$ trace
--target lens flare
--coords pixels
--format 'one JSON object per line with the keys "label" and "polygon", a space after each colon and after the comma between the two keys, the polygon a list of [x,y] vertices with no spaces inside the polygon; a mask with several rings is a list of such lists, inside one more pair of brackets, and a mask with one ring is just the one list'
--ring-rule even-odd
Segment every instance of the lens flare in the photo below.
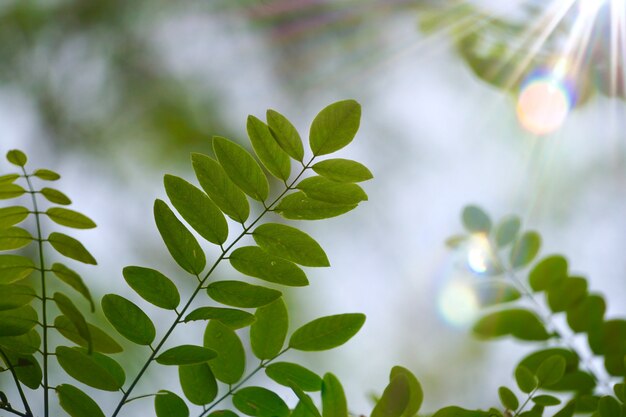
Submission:
{"label": "lens flare", "polygon": [[473,322],[479,310],[480,305],[474,289],[468,284],[461,281],[452,281],[447,284],[440,293],[438,299],[438,309],[443,319],[448,323],[454,326],[463,327]]}
{"label": "lens flare", "polygon": [[473,236],[468,243],[467,250],[467,265],[473,273],[482,274],[488,271],[492,263],[492,256],[491,247],[488,238],[483,234],[478,234]]}
{"label": "lens flare", "polygon": [[587,17],[587,16],[591,16],[595,15],[598,11],[608,0],[578,0],[578,9],[579,15]]}

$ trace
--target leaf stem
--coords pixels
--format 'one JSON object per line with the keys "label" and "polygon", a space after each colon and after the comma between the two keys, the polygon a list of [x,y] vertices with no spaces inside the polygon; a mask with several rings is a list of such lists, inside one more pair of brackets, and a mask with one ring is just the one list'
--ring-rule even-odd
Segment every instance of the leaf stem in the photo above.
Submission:
{"label": "leaf stem", "polygon": [[518,417],[528,403],[533,397],[533,396],[539,388],[539,386],[538,386],[530,392],[524,403],[521,405],[515,413],[513,417]]}
{"label": "leaf stem", "polygon": [[21,413],[11,408],[6,410],[13,412],[18,415],[26,417],[32,417],[33,415],[22,387],[13,366],[3,350],[0,349],[0,356],[2,356],[3,360],[7,366],[13,378],[23,404],[26,411],[25,413]]}

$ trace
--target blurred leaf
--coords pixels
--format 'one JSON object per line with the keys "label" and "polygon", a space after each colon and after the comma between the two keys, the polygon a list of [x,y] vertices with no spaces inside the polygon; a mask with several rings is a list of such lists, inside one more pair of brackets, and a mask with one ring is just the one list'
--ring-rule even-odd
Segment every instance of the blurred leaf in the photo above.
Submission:
{"label": "blurred leaf", "polygon": [[485,307],[509,302],[517,300],[521,298],[521,293],[513,286],[501,281],[492,281],[490,282],[482,282],[478,284],[476,294],[479,301],[480,305]]}
{"label": "blurred leaf", "polygon": [[419,410],[423,401],[423,392],[420,384],[416,377],[407,369],[400,366],[394,366],[391,371],[390,378],[392,379],[396,376],[401,374],[406,376],[409,386],[409,392],[410,396],[409,401],[403,414],[404,417],[413,417]]}
{"label": "blurred leaf", "polygon": [[345,343],[357,333],[365,322],[365,315],[358,313],[348,313],[318,318],[306,324],[295,331],[291,336],[289,343],[289,347],[299,350],[306,351],[316,351],[332,349]]}
{"label": "blurred leaf", "polygon": [[204,335],[204,346],[217,352],[217,357],[209,362],[211,368],[216,379],[227,384],[233,384],[240,380],[245,370],[246,355],[241,341],[235,331],[216,320],[211,320],[207,326]]}
{"label": "blurred leaf", "polygon": [[19,197],[25,194],[26,190],[22,187],[18,185],[10,183],[0,183],[0,200],[7,199],[11,199]]}
{"label": "blurred leaf", "polygon": [[230,410],[216,410],[210,413],[208,416],[213,417],[239,417],[236,413]]}
{"label": "blurred leaf", "polygon": [[203,405],[208,404],[214,400],[218,392],[218,388],[216,380],[208,363],[200,363],[193,365],[186,365],[180,366],[178,370],[181,387],[186,398],[192,403],[198,405]]}
{"label": "blurred leaf", "polygon": [[330,373],[326,373],[323,378],[321,393],[322,405],[322,417],[349,417],[348,411],[347,402],[343,388],[337,377]]}
{"label": "blurred leaf", "polygon": [[520,390],[525,393],[530,393],[537,388],[538,384],[537,378],[535,376],[529,369],[522,365],[518,365],[515,370],[515,379]]}
{"label": "blurred leaf", "polygon": [[522,340],[537,341],[547,340],[551,337],[547,332],[544,326],[534,313],[524,309],[510,309],[494,312],[489,314],[480,319],[474,326],[473,331],[476,336],[480,338],[486,339],[510,335]]}
{"label": "blurred leaf", "polygon": [[197,275],[202,272],[206,264],[205,254],[195,238],[191,233],[178,219],[164,201],[157,199],[154,205],[154,215],[157,227],[166,246],[172,257],[183,269],[191,274]]}
{"label": "blurred leaf", "polygon": [[181,345],[169,349],[162,353],[155,359],[158,364],[165,365],[192,365],[207,362],[217,356],[217,352],[202,346],[186,345]]}
{"label": "blurred leaf", "polygon": [[263,164],[272,175],[286,182],[291,174],[291,165],[289,156],[281,147],[272,135],[268,126],[256,117],[249,115],[247,121],[247,132],[255,152]]}
{"label": "blurred leaf", "polygon": [[275,393],[265,388],[259,387],[245,387],[235,392],[232,399],[233,404],[238,410],[247,415],[257,417],[288,417],[291,412],[283,400]]}
{"label": "blurred leaf", "polygon": [[43,375],[41,367],[36,358],[31,355],[23,356],[17,356],[16,362],[12,361],[15,365],[15,371],[19,381],[30,389],[35,390],[39,388],[42,382]]}
{"label": "blurred leaf", "polygon": [[194,310],[185,317],[184,321],[186,322],[200,320],[217,320],[234,330],[247,326],[253,323],[255,319],[254,315],[244,311],[230,308],[206,307],[201,307]]}
{"label": "blurred leaf", "polygon": [[60,233],[54,232],[49,235],[47,240],[56,251],[62,255],[80,262],[88,264],[97,265],[97,263],[95,259],[79,241],[71,237]]}
{"label": "blurred leaf", "polygon": [[276,223],[267,223],[257,227],[253,233],[253,238],[258,245],[270,254],[286,259],[304,266],[317,267],[325,267],[330,265],[326,254],[320,245],[311,237],[307,234],[293,227]]}
{"label": "blurred leaf", "polygon": [[484,411],[476,410],[469,410],[463,409],[459,407],[454,406],[450,406],[439,410],[434,414],[433,413],[432,417],[493,417],[493,413]]}
{"label": "blurred leaf", "polygon": [[55,354],[60,366],[64,369],[67,374],[78,381],[94,388],[109,391],[117,391],[122,387],[125,381],[124,369],[114,360],[102,354],[95,352],[89,354],[82,348],[71,348],[60,346],[56,348]]}
{"label": "blurred leaf", "polygon": [[23,167],[26,165],[27,161],[27,157],[22,151],[16,149],[8,151],[6,158],[10,163],[11,163],[17,166]]}
{"label": "blurred leaf", "polygon": [[531,353],[521,360],[520,365],[521,365],[527,368],[532,372],[536,372],[540,365],[547,359],[556,355],[560,356],[566,361],[566,371],[569,372],[577,370],[579,366],[580,361],[577,354],[568,349],[555,347],[541,350]]}
{"label": "blurred leaf", "polygon": [[335,158],[318,162],[311,167],[317,174],[334,181],[348,183],[352,183],[366,181],[373,178],[373,175],[367,167],[358,162],[346,159]]}
{"label": "blurred leaf", "polygon": [[0,284],[9,284],[27,278],[36,268],[34,264],[30,259],[23,256],[13,255],[0,255]]}
{"label": "blurred leaf", "polygon": [[316,220],[330,218],[338,216],[352,210],[357,207],[357,204],[337,204],[316,200],[308,197],[302,190],[285,196],[273,210],[288,219],[301,220]]}
{"label": "blurred leaf", "polygon": [[62,408],[72,417],[106,417],[98,405],[91,397],[72,385],[67,384],[63,384],[56,387],[55,390],[59,397],[59,402]]}
{"label": "blurred leaf", "polygon": [[11,183],[12,183],[19,178],[21,177],[19,176],[21,175],[13,173],[15,174],[9,174],[1,175],[0,178],[0,184]]}
{"label": "blurred leaf", "polygon": [[20,223],[27,218],[29,214],[29,210],[27,208],[19,206],[12,206],[8,207],[0,208],[0,230]]}
{"label": "blurred leaf", "polygon": [[40,192],[48,201],[56,204],[65,205],[69,205],[72,203],[70,198],[60,191],[47,187],[40,190]]}
{"label": "blurred leaf", "polygon": [[35,329],[32,329],[23,335],[14,336],[0,337],[0,347],[3,351],[7,351],[23,355],[30,355],[36,353],[39,349],[41,345],[41,338]]}
{"label": "blurred leaf", "polygon": [[49,181],[55,181],[60,179],[61,177],[59,174],[51,170],[47,169],[38,169],[32,174],[36,177],[42,180]]}
{"label": "blurred leaf", "polygon": [[51,268],[51,272],[53,272],[55,276],[65,283],[70,286],[86,298],[90,305],[92,313],[95,311],[95,306],[89,290],[87,286],[84,283],[81,277],[74,271],[68,268],[64,265],[59,263],[54,263]]}
{"label": "blurred leaf", "polygon": [[618,383],[613,386],[613,389],[616,397],[621,401],[624,402],[626,399],[626,384],[624,383]]}
{"label": "blurred leaf", "polygon": [[180,300],[180,296],[177,288],[173,282],[159,271],[153,269],[136,266],[128,266],[123,269],[123,276],[128,285],[145,300],[156,306],[173,311],[179,304]]}
{"label": "blurred leaf", "polygon": [[155,411],[157,417],[189,417],[189,409],[184,400],[174,393],[166,390],[160,390],[155,397],[154,402]]}
{"label": "blurred leaf", "polygon": [[257,308],[266,305],[280,297],[283,294],[279,291],[238,281],[217,281],[208,285],[207,290],[208,295],[214,300],[220,303],[241,308]]}
{"label": "blurred leaf", "polygon": [[312,176],[301,181],[297,184],[296,188],[304,192],[310,199],[341,205],[351,205],[360,203],[362,201],[367,201],[368,197],[361,187],[353,183],[345,183],[333,181],[321,176]]}
{"label": "blurred leaf", "polygon": [[564,392],[570,392],[572,391],[582,393],[591,393],[596,386],[596,381],[594,377],[588,373],[576,369],[575,371],[566,373],[560,381],[546,388],[551,391]]}
{"label": "blurred leaf", "polygon": [[542,406],[553,406],[561,404],[561,400],[556,397],[549,395],[547,395],[543,395],[533,396],[532,401],[536,404]]}
{"label": "blurred leaf", "polygon": [[294,384],[304,391],[312,392],[321,391],[322,380],[317,374],[298,364],[286,362],[276,362],[270,364],[265,367],[265,372],[269,378],[282,385],[289,387]]}
{"label": "blurred leaf", "polygon": [[519,406],[519,402],[515,394],[508,388],[504,386],[500,386],[498,390],[499,397],[502,404],[506,409],[516,411]]}
{"label": "blurred leaf", "polygon": [[384,391],[381,397],[370,414],[371,417],[399,417],[403,415],[409,403],[410,397],[410,392],[409,381],[407,375],[403,373],[398,373],[397,375],[393,376]]}
{"label": "blurred leaf", "polygon": [[34,239],[29,232],[21,228],[17,227],[11,227],[4,229],[0,229],[0,251],[11,250],[18,249],[26,246],[31,243]]}
{"label": "blurred leaf", "polygon": [[541,236],[537,233],[532,231],[524,233],[520,238],[518,238],[511,250],[510,257],[510,264],[514,269],[521,268],[529,264],[535,257],[538,253],[541,245]]}
{"label": "blurred leaf", "polygon": [[88,325],[83,315],[69,298],[63,294],[55,291],[53,298],[57,306],[62,313],[64,315],[69,319],[76,329],[81,338],[87,342],[87,347],[90,354],[92,349],[92,340]]}
{"label": "blurred leaf", "polygon": [[584,278],[576,277],[571,277],[560,281],[557,285],[548,290],[547,299],[550,308],[554,313],[564,311],[579,304],[584,299],[587,294],[587,282]]}
{"label": "blurred leaf", "polygon": [[323,155],[332,153],[348,145],[354,138],[359,128],[361,113],[361,106],[355,100],[345,100],[331,104],[320,111],[311,124],[309,140],[310,146],[312,151],[315,156]]}
{"label": "blurred leaf", "polygon": [[488,233],[491,229],[492,225],[491,221],[489,217],[484,210],[477,206],[469,205],[464,208],[462,214],[462,221],[465,228],[471,233]]}
{"label": "blurred leaf", "polygon": [[[117,342],[101,329],[91,324],[87,323],[89,334],[91,338],[92,348],[94,351],[104,353],[118,353],[123,351],[123,349]],[[54,328],[65,337],[75,343],[83,347],[87,348],[89,344],[87,340],[79,333],[76,327],[70,319],[65,316],[61,315],[54,320]]]}
{"label": "blurred leaf", "polygon": [[586,297],[579,303],[571,307],[567,311],[567,321],[571,329],[575,332],[586,332],[595,327],[600,327],[606,310],[606,304],[603,298],[598,295],[590,295]]}
{"label": "blurred leaf", "polygon": [[521,223],[520,219],[516,216],[510,216],[503,219],[496,227],[495,233],[495,237],[496,245],[500,248],[506,247],[506,246],[514,241],[517,237],[521,227]]}
{"label": "blurred leaf", "polygon": [[232,252],[229,258],[231,265],[238,271],[246,275],[262,279],[266,281],[289,286],[304,286],[308,285],[308,281],[304,272],[298,266],[291,262],[286,260],[269,254],[259,247],[253,246],[241,247]]}
{"label": "blurred leaf", "polygon": [[95,228],[96,224],[86,216],[75,211],[64,208],[56,207],[47,209],[46,213],[51,220],[58,224],[69,227],[79,229],[88,229]]}
{"label": "blurred leaf", "polygon": [[28,333],[38,322],[37,312],[29,305],[10,310],[0,311],[0,337],[11,336],[16,336]]}
{"label": "blurred leaf", "polygon": [[296,160],[302,162],[304,157],[304,152],[301,138],[296,129],[286,117],[274,110],[268,110],[266,113],[266,119],[271,133],[280,147],[291,157]]}
{"label": "blurred leaf", "polygon": [[554,355],[544,360],[538,368],[535,374],[537,378],[540,387],[548,387],[558,382],[564,375],[566,367],[566,360],[560,355]]}
{"label": "blurred leaf", "polygon": [[576,409],[576,403],[574,402],[570,402],[563,408],[552,417],[573,417]]}
{"label": "blurred leaf", "polygon": [[543,291],[551,289],[557,285],[568,276],[568,267],[567,260],[563,257],[559,255],[554,255],[543,258],[532,270],[529,275],[529,281],[531,288],[535,291]]}
{"label": "blurred leaf", "polygon": [[14,309],[30,303],[35,298],[36,294],[33,288],[29,286],[16,284],[2,285],[0,283],[0,311]]}
{"label": "blurred leaf", "polygon": [[150,319],[140,308],[130,301],[122,297],[115,294],[106,294],[102,299],[101,303],[103,312],[107,319],[119,333],[127,339],[139,345],[147,345],[151,344],[157,334],[154,325]]}
{"label": "blurred leaf", "polygon": [[288,330],[288,313],[286,305],[281,297],[270,303],[257,309],[255,315],[256,319],[250,328],[250,345],[255,356],[260,359],[271,359],[278,355],[284,344]]}

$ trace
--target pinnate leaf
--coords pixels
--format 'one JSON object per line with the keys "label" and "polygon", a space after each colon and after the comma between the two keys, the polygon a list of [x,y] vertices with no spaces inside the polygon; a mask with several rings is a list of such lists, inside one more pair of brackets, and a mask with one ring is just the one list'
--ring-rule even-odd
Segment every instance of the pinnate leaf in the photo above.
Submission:
{"label": "pinnate leaf", "polygon": [[36,295],[35,291],[31,286],[15,284],[4,285],[0,284],[0,311],[14,309],[29,304]]}
{"label": "pinnate leaf", "polygon": [[123,275],[128,285],[144,299],[152,304],[165,309],[173,310],[179,305],[180,297],[178,290],[174,283],[168,278],[157,270],[136,266],[128,266],[123,269]]}
{"label": "pinnate leaf", "polygon": [[27,218],[29,214],[29,210],[27,208],[19,206],[11,206],[9,207],[0,208],[0,229],[2,229],[13,226],[20,223]]}
{"label": "pinnate leaf", "polygon": [[271,132],[269,127],[264,122],[253,116],[248,116],[247,123],[247,132],[255,152],[263,164],[272,175],[286,182],[291,174],[291,163],[288,155],[277,142]]}
{"label": "pinnate leaf", "polygon": [[216,380],[210,367],[207,363],[200,363],[198,364],[180,366],[178,370],[181,387],[186,398],[192,403],[198,405],[203,405],[208,404],[214,400],[218,392],[218,388]]}
{"label": "pinnate leaf", "polygon": [[125,375],[121,366],[114,360],[102,354],[95,352],[88,354],[86,350],[82,348],[71,348],[60,346],[55,351],[58,362],[68,375],[80,382],[95,388],[108,391],[116,391],[123,386],[125,379]]}
{"label": "pinnate leaf", "polygon": [[49,201],[56,204],[64,205],[68,205],[72,202],[70,198],[60,191],[50,188],[46,187],[46,188],[41,189],[40,193]]}
{"label": "pinnate leaf", "polygon": [[207,325],[204,335],[204,346],[217,352],[217,357],[209,362],[211,368],[216,379],[227,384],[233,384],[240,380],[245,370],[245,363],[246,355],[241,341],[235,331],[218,321],[212,320]]}
{"label": "pinnate leaf", "polygon": [[355,100],[344,100],[332,104],[324,108],[313,120],[310,130],[309,142],[312,151],[315,156],[323,155],[332,153],[348,145],[354,138],[359,128],[361,113],[361,107]]}
{"label": "pinnate leaf", "polygon": [[80,262],[93,265],[97,264],[96,260],[82,244],[77,240],[64,234],[53,232],[48,236],[48,241],[55,250],[62,255]]}
{"label": "pinnate leaf", "polygon": [[162,390],[157,393],[154,402],[155,411],[157,417],[189,417],[189,409],[184,400],[174,393],[166,390]]}
{"label": "pinnate leaf", "polygon": [[86,216],[75,211],[64,208],[56,207],[47,209],[46,213],[51,220],[58,224],[69,227],[79,229],[88,229],[95,228],[96,224]]}
{"label": "pinnate leaf", "polygon": [[372,174],[368,168],[358,162],[346,159],[336,158],[318,162],[311,167],[318,174],[333,181],[349,183],[353,183],[365,181],[373,178]]}
{"label": "pinnate leaf", "polygon": [[308,285],[308,281],[304,272],[296,265],[290,261],[271,255],[260,248],[255,246],[248,246],[239,248],[232,252],[229,258],[231,265],[238,271],[246,275],[255,277],[267,281],[289,286],[304,286]]}
{"label": "pinnate leaf", "polygon": [[313,392],[321,390],[322,380],[318,375],[306,368],[298,364],[286,362],[277,362],[269,364],[265,367],[265,371],[268,377],[280,384],[285,386],[290,387],[294,384],[304,391]]}
{"label": "pinnate leaf", "polygon": [[26,305],[15,309],[0,311],[0,337],[22,335],[27,333],[37,324],[38,318],[36,311],[29,305]]}
{"label": "pinnate leaf", "polygon": [[61,177],[59,174],[51,170],[47,169],[37,169],[33,174],[33,175],[42,180],[49,181],[55,181],[60,179]]}
{"label": "pinnate leaf", "polygon": [[293,227],[276,223],[267,223],[257,227],[253,233],[253,237],[256,243],[267,252],[273,255],[286,259],[304,266],[317,267],[325,267],[330,265],[329,261],[326,254],[320,245],[311,237],[307,234]]}
{"label": "pinnate leaf", "polygon": [[247,387],[239,390],[235,393],[232,399],[233,404],[238,410],[247,415],[255,417],[288,417],[291,412],[283,400],[275,393],[265,388],[259,387]]}
{"label": "pinnate leaf", "polygon": [[19,227],[10,227],[5,229],[0,229],[0,251],[18,249],[26,246],[34,240],[31,234],[26,230]]}
{"label": "pinnate leaf", "polygon": [[92,313],[95,310],[95,306],[89,290],[87,286],[84,283],[81,277],[74,271],[62,264],[58,263],[54,263],[51,268],[51,270],[54,274],[59,279],[70,286],[82,295],[89,301]]}
{"label": "pinnate leaf", "polygon": [[316,220],[330,218],[338,216],[352,210],[357,207],[357,204],[339,204],[316,200],[309,197],[302,191],[298,191],[285,196],[279,203],[274,210],[287,219],[302,220]]}
{"label": "pinnate leaf", "polygon": [[200,320],[217,320],[234,330],[247,326],[253,323],[255,319],[255,316],[245,311],[230,308],[208,307],[199,307],[187,315],[184,320],[186,322]]}
{"label": "pinnate leaf", "polygon": [[302,162],[304,157],[304,151],[301,138],[295,127],[292,124],[286,117],[274,110],[268,110],[266,113],[266,119],[271,133],[280,147],[291,157],[296,160]]}
{"label": "pinnate leaf", "polygon": [[207,362],[217,356],[217,353],[213,350],[201,346],[189,345],[181,345],[169,349],[162,353],[156,358],[156,362],[163,365],[190,365]]}
{"label": "pinnate leaf", "polygon": [[34,264],[30,259],[23,256],[15,255],[0,255],[0,284],[8,284],[19,281],[28,277],[36,268]]}
{"label": "pinnate leaf", "polygon": [[107,319],[119,333],[127,339],[139,345],[149,345],[154,339],[156,335],[156,331],[154,325],[148,316],[136,305],[130,301],[122,297],[115,294],[108,294],[103,297],[101,302],[103,313]]}
{"label": "pinnate leaf", "polygon": [[310,198],[314,200],[322,201],[334,204],[347,205],[357,204],[368,199],[367,195],[359,185],[352,183],[344,183],[333,181],[321,176],[314,176],[305,179],[298,183],[296,188],[304,192]]}
{"label": "pinnate leaf", "polygon": [[231,306],[242,308],[257,308],[266,305],[280,297],[283,294],[279,291],[238,281],[217,281],[208,285],[207,292],[210,297],[217,302]]}
{"label": "pinnate leaf", "polygon": [[63,384],[56,387],[55,390],[58,395],[61,407],[72,417],[106,417],[96,402],[88,395],[79,389],[69,384]]}
{"label": "pinnate leaf", "polygon": [[331,349],[339,346],[345,343],[357,333],[365,322],[365,315],[358,313],[349,313],[323,317],[314,320],[297,329],[292,335],[289,341],[289,347],[299,350],[306,351],[318,351]]}
{"label": "pinnate leaf", "polygon": [[257,309],[255,316],[256,319],[250,328],[250,342],[252,350],[255,356],[260,359],[270,359],[278,355],[282,348],[288,332],[288,313],[286,305],[281,297],[271,303]]}

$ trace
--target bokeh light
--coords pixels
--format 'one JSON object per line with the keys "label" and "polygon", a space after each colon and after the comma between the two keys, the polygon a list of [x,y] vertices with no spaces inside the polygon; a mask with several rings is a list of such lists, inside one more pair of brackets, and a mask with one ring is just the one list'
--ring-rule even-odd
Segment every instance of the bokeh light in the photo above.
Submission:
{"label": "bokeh light", "polygon": [[492,263],[493,257],[490,243],[487,237],[483,234],[476,234],[469,240],[467,248],[467,265],[473,273],[480,274],[486,273],[489,270]]}
{"label": "bokeh light", "polygon": [[469,283],[462,281],[449,281],[439,294],[438,303],[438,309],[443,319],[449,324],[456,327],[463,327],[473,322],[479,310],[480,304],[474,289]]}

